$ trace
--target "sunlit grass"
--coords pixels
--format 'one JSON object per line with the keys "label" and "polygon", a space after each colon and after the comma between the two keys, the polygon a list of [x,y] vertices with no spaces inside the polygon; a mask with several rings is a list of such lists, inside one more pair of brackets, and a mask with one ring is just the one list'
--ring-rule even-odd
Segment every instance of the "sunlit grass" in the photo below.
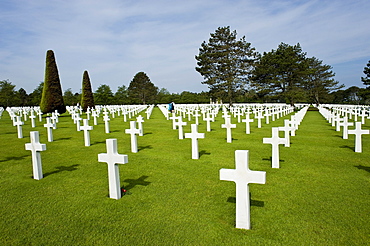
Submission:
{"label": "sunlit grass", "polygon": [[[220,113],[215,122],[211,123],[212,131],[206,133],[206,123],[201,122],[198,131],[205,133],[205,139],[199,139],[200,160],[191,160],[191,139],[178,140],[178,130],[172,130],[172,121],[166,121],[159,109],[155,108],[150,120],[144,122],[144,137],[138,137],[139,153],[130,153],[130,136],[123,131],[129,127],[129,122],[123,122],[123,116],[110,120],[111,133],[104,134],[104,123],[101,119],[91,132],[91,147],[84,147],[83,132],[78,132],[69,115],[63,115],[54,134],[54,142],[48,143],[45,128],[37,121],[37,128],[32,129],[28,121],[24,127],[24,139],[18,139],[16,129],[5,112],[0,122],[0,187],[1,229],[0,244],[6,245],[229,245],[365,245],[370,243],[370,191],[370,135],[363,136],[363,153],[354,153],[354,138],[351,134],[348,140],[343,140],[340,133],[330,126],[318,112],[308,112],[295,136],[291,138],[291,148],[280,147],[280,169],[271,169],[271,145],[262,143],[262,137],[271,137],[271,126],[283,126],[283,117],[259,129],[256,122],[252,123],[250,136],[245,134],[245,124],[241,122],[233,132],[233,143],[226,143],[226,130],[221,128],[223,121]],[[267,171],[266,184],[250,184],[252,230],[235,230],[235,183],[219,180],[219,168],[235,168],[234,151],[239,149],[250,150],[250,170]],[[119,166],[121,183],[129,192],[119,200],[108,199],[107,163],[97,162],[97,154],[106,152],[105,138],[118,138],[118,153],[128,155],[129,163]],[[44,179],[37,181],[32,178],[31,151],[26,151],[24,145],[29,142],[30,130],[40,131],[40,141],[48,146],[42,156]],[[190,132],[190,121],[184,131]],[[363,127],[369,130],[369,123]]]}

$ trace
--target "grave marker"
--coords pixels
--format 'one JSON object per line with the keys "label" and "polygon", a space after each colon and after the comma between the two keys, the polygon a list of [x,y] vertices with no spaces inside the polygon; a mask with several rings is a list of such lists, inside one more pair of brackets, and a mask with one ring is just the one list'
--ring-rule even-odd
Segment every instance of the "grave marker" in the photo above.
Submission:
{"label": "grave marker", "polygon": [[353,122],[348,122],[348,118],[346,117],[345,116],[342,124],[343,128],[343,139],[348,139],[348,126],[353,126]]}
{"label": "grave marker", "polygon": [[31,143],[26,143],[25,145],[25,149],[31,151],[32,155],[33,175],[34,179],[39,180],[43,178],[42,167],[41,156],[40,151],[45,151],[46,149],[46,145],[39,142],[39,132],[37,131],[31,131],[30,133],[30,137]]}
{"label": "grave marker", "polygon": [[47,117],[46,120],[47,122],[48,123],[44,124],[45,125],[43,126],[47,128],[48,142],[53,142],[53,136],[52,129],[53,129],[55,124],[51,122],[51,121],[50,117]]}
{"label": "grave marker", "polygon": [[286,140],[285,147],[290,147],[290,130],[291,132],[290,121],[287,119],[285,119],[284,122],[284,127],[278,127],[279,131],[284,131],[285,136],[284,134]]}
{"label": "grave marker", "polygon": [[272,138],[263,138],[263,143],[272,145],[272,168],[279,168],[279,144],[285,144],[287,140],[284,138],[279,138],[279,128],[277,127],[272,127]]}
{"label": "grave marker", "polygon": [[222,126],[220,127],[225,128],[227,129],[226,133],[227,131],[227,143],[232,143],[232,135],[231,128],[236,128],[236,124],[231,124],[231,119],[227,117],[225,119],[225,124],[220,125]]}
{"label": "grave marker", "polygon": [[13,124],[14,126],[18,126],[17,127],[18,138],[23,138],[23,136],[22,125],[25,124],[21,121],[21,117],[20,116],[16,116],[16,120]]}
{"label": "grave marker", "polygon": [[90,146],[90,136],[89,131],[94,129],[93,128],[92,126],[89,126],[89,120],[87,119],[83,119],[83,121],[84,125],[80,127],[81,128],[79,129],[84,131],[84,140],[85,146]]}
{"label": "grave marker", "polygon": [[253,119],[250,119],[249,114],[249,113],[246,114],[246,118],[241,121],[246,123],[246,134],[250,134],[250,123],[254,121]]}
{"label": "grave marker", "polygon": [[245,229],[250,229],[250,205],[249,188],[248,184],[251,183],[265,184],[266,180],[266,172],[260,171],[253,171],[248,168],[249,150],[236,150],[235,155],[236,169],[220,169],[220,180],[233,181],[236,185],[236,228]]}
{"label": "grave marker", "polygon": [[137,153],[138,151],[137,140],[137,136],[135,135],[140,133],[140,130],[136,128],[136,122],[134,121],[130,121],[130,129],[126,129],[125,132],[126,134],[130,134],[131,136],[131,149],[132,153]]}
{"label": "grave marker", "polygon": [[101,162],[106,162],[108,165],[108,172],[109,188],[109,192],[110,198],[116,199],[120,199],[122,194],[121,195],[120,182],[119,169],[117,164],[124,164],[128,163],[128,156],[126,155],[118,154],[117,149],[117,139],[107,139],[106,141],[107,153],[104,153],[98,154],[98,161]]}
{"label": "grave marker", "polygon": [[144,122],[144,118],[140,115],[136,118],[138,123],[138,128],[140,132],[139,131],[139,136],[143,136],[143,125],[142,123]]}
{"label": "grave marker", "polygon": [[370,132],[369,130],[365,130],[361,129],[362,123],[360,122],[355,122],[356,126],[357,127],[353,130],[348,130],[348,134],[354,134],[355,136],[355,152],[361,153],[362,151],[362,134],[369,134]]}
{"label": "grave marker", "polygon": [[187,122],[183,122],[182,119],[182,117],[179,117],[178,120],[179,121],[175,123],[175,126],[178,126],[179,132],[178,131],[179,135],[179,139],[183,139],[184,137],[183,130],[183,126],[187,125]]}
{"label": "grave marker", "polygon": [[107,112],[104,112],[103,120],[105,123],[105,133],[110,133],[109,124],[110,119]]}
{"label": "grave marker", "polygon": [[196,124],[191,124],[191,128],[192,132],[190,133],[185,133],[185,138],[191,138],[192,142],[192,159],[199,159],[198,142],[198,138],[204,138],[205,136],[205,134],[203,133],[198,133],[198,128]]}

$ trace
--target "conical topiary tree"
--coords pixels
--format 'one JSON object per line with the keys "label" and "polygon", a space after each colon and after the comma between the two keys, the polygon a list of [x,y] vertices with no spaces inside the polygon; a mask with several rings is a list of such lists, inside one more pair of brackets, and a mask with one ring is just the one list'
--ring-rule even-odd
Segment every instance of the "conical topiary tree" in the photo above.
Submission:
{"label": "conical topiary tree", "polygon": [[66,112],[66,108],[64,104],[63,96],[60,81],[57,67],[53,51],[48,49],[46,56],[46,61],[45,74],[44,85],[40,104],[40,108],[43,113],[49,113],[53,112],[57,109],[60,114]]}
{"label": "conical topiary tree", "polygon": [[95,107],[94,100],[89,76],[88,71],[84,71],[83,76],[82,86],[81,105],[84,111],[86,111],[88,107],[92,108]]}

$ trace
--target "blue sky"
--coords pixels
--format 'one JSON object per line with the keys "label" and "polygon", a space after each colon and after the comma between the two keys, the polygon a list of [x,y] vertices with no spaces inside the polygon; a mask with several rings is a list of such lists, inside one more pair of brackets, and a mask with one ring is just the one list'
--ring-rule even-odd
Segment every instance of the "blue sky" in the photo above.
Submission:
{"label": "blue sky", "polygon": [[362,87],[363,70],[370,58],[370,0],[313,0],[309,1],[289,0],[196,0],[179,1],[171,0],[6,0],[0,0],[0,80],[7,79],[19,88],[24,88],[30,94],[44,78],[46,50],[52,49],[55,54],[63,91],[69,88],[74,92],[79,92],[84,70],[88,70],[94,92],[100,84],[108,84],[114,93],[120,85],[128,86],[135,74],[141,71],[145,72],[156,86],[174,92],[190,91],[194,92],[207,91],[207,86],[201,84],[203,78],[195,71],[196,61],[194,56],[198,54],[201,42],[208,41],[210,36],[218,27],[229,26],[238,33],[238,37],[246,36],[246,40],[260,52],[269,51],[276,48],[282,42],[293,45],[299,42],[309,58],[313,56],[332,66],[336,75],[335,79],[349,87],[354,85]]}

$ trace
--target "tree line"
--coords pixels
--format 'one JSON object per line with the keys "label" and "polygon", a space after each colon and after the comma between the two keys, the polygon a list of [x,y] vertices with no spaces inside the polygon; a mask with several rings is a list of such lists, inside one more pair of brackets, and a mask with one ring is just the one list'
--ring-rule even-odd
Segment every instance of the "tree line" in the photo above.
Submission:
{"label": "tree line", "polygon": [[[196,70],[205,78],[202,83],[208,85],[211,98],[221,99],[230,103],[237,102],[243,97],[249,101],[289,103],[293,105],[297,102],[306,102],[315,104],[336,102],[340,103],[353,102],[351,94],[356,90],[355,86],[345,90],[341,90],[344,86],[334,79],[335,74],[330,65],[324,64],[322,60],[315,57],[307,57],[307,53],[303,51],[299,43],[292,45],[280,43],[277,48],[261,54],[243,37],[237,40],[237,31],[231,31],[229,26],[218,28],[215,32],[210,34],[209,42],[203,41],[199,49],[199,53],[195,58],[197,62]],[[356,102],[369,102],[369,88],[364,89],[358,89]],[[365,85],[369,86],[369,69],[365,68],[364,72],[367,77]]]}

